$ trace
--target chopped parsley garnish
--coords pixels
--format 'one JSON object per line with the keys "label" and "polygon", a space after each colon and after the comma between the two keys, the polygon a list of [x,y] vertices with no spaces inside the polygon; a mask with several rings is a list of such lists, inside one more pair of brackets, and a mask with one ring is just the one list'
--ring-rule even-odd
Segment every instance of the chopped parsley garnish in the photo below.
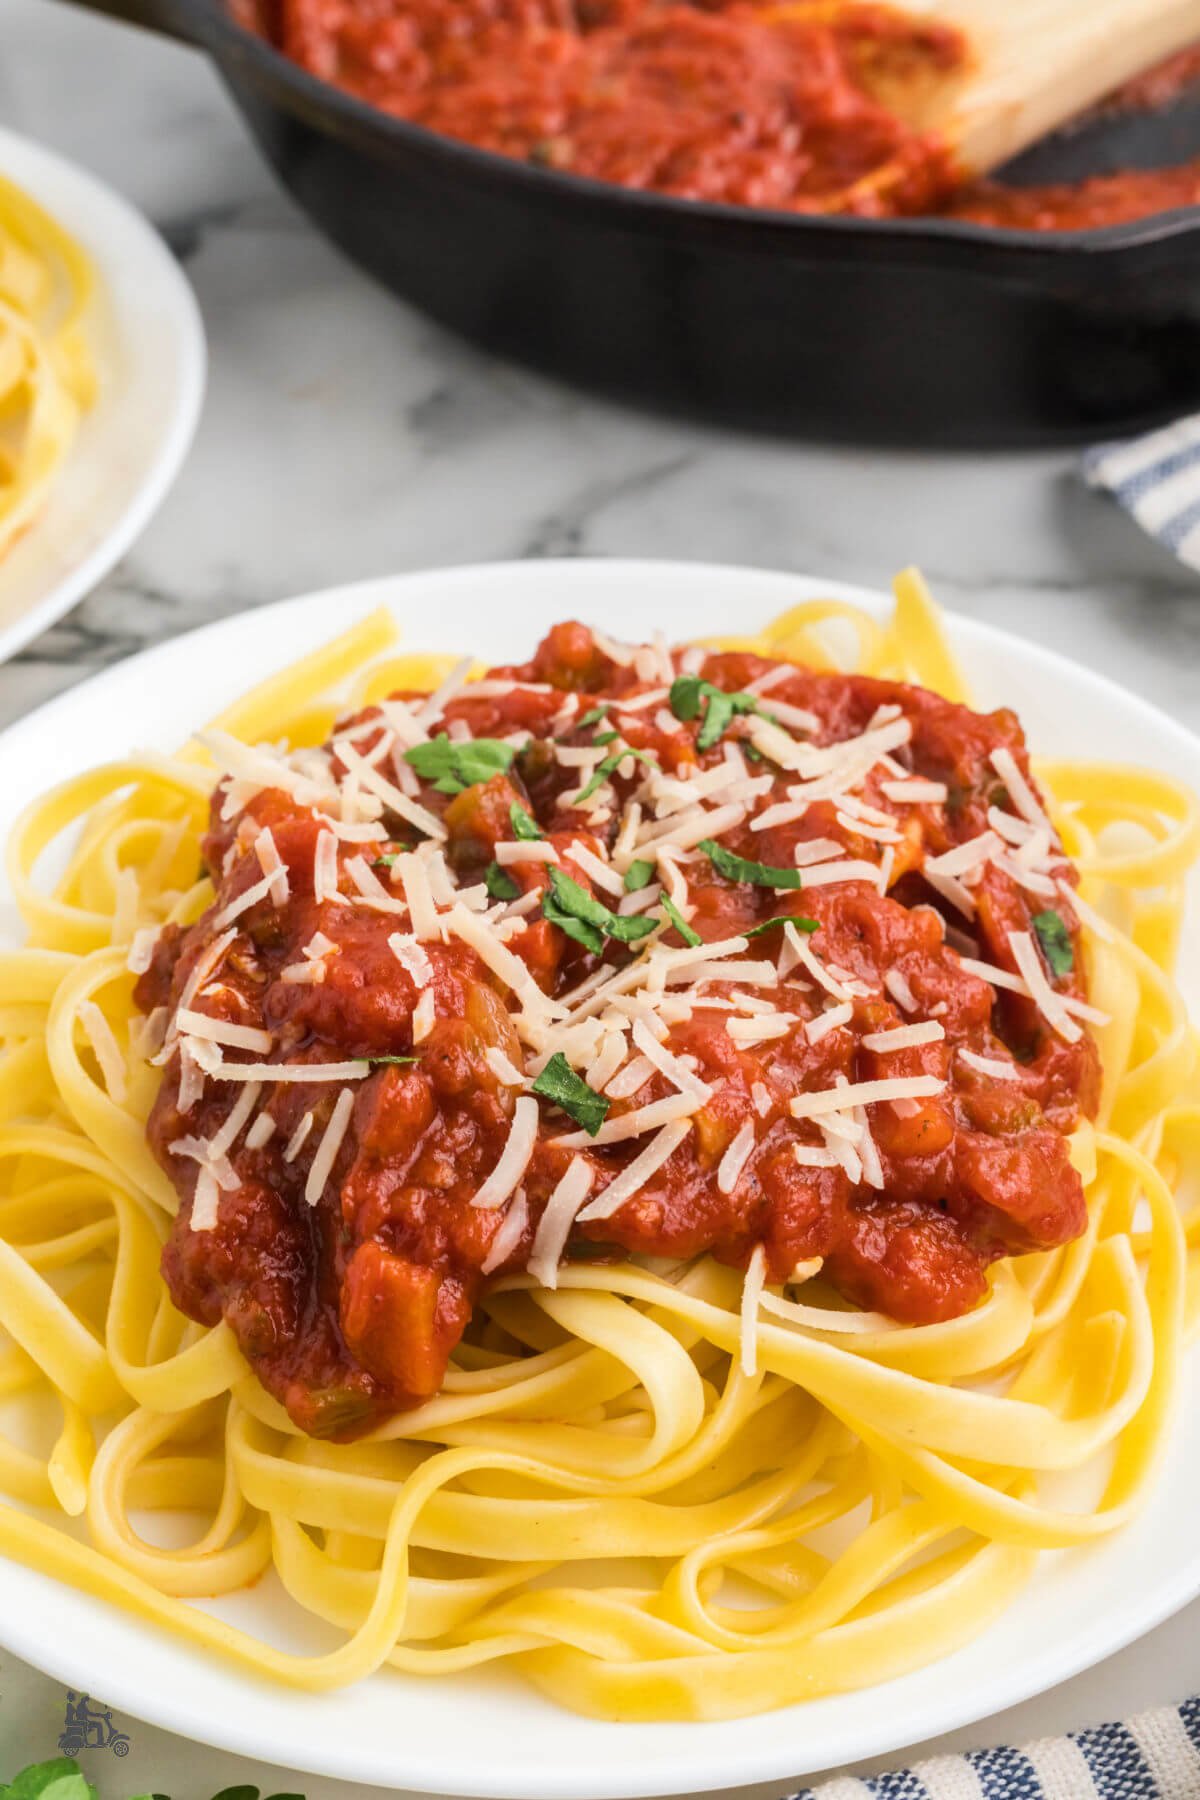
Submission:
{"label": "chopped parsley garnish", "polygon": [[744,858],[726,849],[713,839],[703,839],[697,847],[706,854],[716,871],[728,880],[786,889],[799,889],[802,885],[801,875],[798,869],[772,866]]}
{"label": "chopped parsley garnish", "polygon": [[508,902],[519,898],[522,891],[518,882],[498,862],[494,861],[487,866],[484,877],[488,893],[494,899]]}
{"label": "chopped parsley garnish", "polygon": [[739,935],[749,938],[757,936],[775,928],[791,924],[800,932],[811,934],[819,930],[819,921],[805,916],[785,914],[773,917],[741,931]]}
{"label": "chopped parsley garnish", "polygon": [[1074,968],[1074,951],[1069,932],[1063,919],[1056,910],[1049,909],[1034,916],[1032,922],[1042,948],[1047,963],[1054,976],[1059,977],[1071,973]]}
{"label": "chopped parsley garnish", "polygon": [[571,804],[577,807],[593,795],[608,778],[617,771],[621,763],[632,756],[650,768],[658,767],[655,759],[643,752],[626,747],[605,758],[598,766],[584,788],[580,791]]}
{"label": "chopped parsley garnish", "polygon": [[595,1136],[606,1118],[611,1102],[588,1086],[573,1070],[561,1052],[556,1052],[532,1085],[532,1093],[553,1102],[591,1136]]}
{"label": "chopped parsley garnish", "polygon": [[626,892],[631,893],[643,889],[652,882],[655,872],[655,862],[639,858],[630,864],[623,879],[623,884]]}
{"label": "chopped parsley garnish", "polygon": [[599,955],[603,950],[605,936],[626,944],[635,943],[655,929],[655,921],[641,916],[622,916],[611,911],[560,869],[551,867],[549,871],[550,888],[543,900],[543,916],[594,953]]}
{"label": "chopped parsley garnish", "polygon": [[670,690],[669,701],[671,710],[680,721],[691,722],[699,716],[702,699],[705,703],[704,718],[697,739],[697,748],[703,751],[713,747],[720,739],[736,715],[758,711],[758,701],[754,695],[744,692],[728,693],[697,675],[684,674],[676,678]]}
{"label": "chopped parsley garnish", "polygon": [[543,834],[536,822],[527,810],[519,802],[515,801],[510,804],[510,821],[515,839],[519,841],[537,841],[542,840]]}
{"label": "chopped parsley garnish", "polygon": [[660,903],[667,917],[689,947],[696,947],[703,942],[702,938],[683,917],[678,908],[668,895],[663,894]]}
{"label": "chopped parsley garnish", "polygon": [[393,852],[381,855],[373,859],[372,866],[377,868],[382,867],[390,870],[393,866],[398,856],[399,852]]}
{"label": "chopped parsley garnish", "polygon": [[429,742],[412,746],[404,752],[405,759],[422,778],[432,782],[436,791],[451,796],[459,794],[467,788],[508,770],[516,753],[516,746],[494,739],[483,738],[454,743],[443,733]]}

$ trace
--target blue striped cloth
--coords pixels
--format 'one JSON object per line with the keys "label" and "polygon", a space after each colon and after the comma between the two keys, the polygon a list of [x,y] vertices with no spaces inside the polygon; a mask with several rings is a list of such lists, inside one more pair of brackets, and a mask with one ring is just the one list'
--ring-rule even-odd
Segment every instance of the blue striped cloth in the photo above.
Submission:
{"label": "blue striped cloth", "polygon": [[1156,1709],[1120,1723],[1100,1725],[1065,1737],[1041,1740],[1018,1748],[996,1748],[933,1759],[899,1771],[863,1778],[844,1776],[796,1791],[787,1800],[1200,1800],[1200,1696],[1175,1707]]}
{"label": "blue striped cloth", "polygon": [[1108,493],[1150,534],[1187,565],[1200,571],[1200,415],[1192,415],[1135,439],[1098,445],[1085,452],[1081,462],[1084,479],[1091,487]]}

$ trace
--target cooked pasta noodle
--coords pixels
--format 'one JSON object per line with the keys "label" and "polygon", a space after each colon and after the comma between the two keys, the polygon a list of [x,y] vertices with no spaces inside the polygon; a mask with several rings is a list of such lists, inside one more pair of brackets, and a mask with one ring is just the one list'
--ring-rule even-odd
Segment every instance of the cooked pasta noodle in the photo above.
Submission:
{"label": "cooked pasta noodle", "polygon": [[0,557],[37,518],[96,392],[96,372],[86,330],[94,285],[93,267],[80,245],[21,190],[0,175]]}
{"label": "cooked pasta noodle", "polygon": [[[225,1323],[203,1329],[173,1309],[158,1270],[177,1195],[144,1141],[158,1078],[126,963],[137,930],[199,918],[212,894],[195,869],[214,772],[195,743],[174,756],[133,757],[68,781],[25,813],[9,844],[8,876],[29,933],[24,949],[0,953],[0,1388],[47,1421],[42,1443],[0,1438],[0,1549],[257,1673],[313,1691],[352,1682],[386,1665],[412,1676],[448,1676],[504,1659],[566,1707],[618,1720],[730,1718],[881,1681],[945,1654],[985,1628],[1036,1570],[1039,1552],[1092,1543],[1130,1520],[1156,1479],[1186,1340],[1200,1313],[1200,1106],[1196,1034],[1171,976],[1187,872],[1200,846],[1196,799],[1167,774],[1062,761],[1039,769],[1066,847],[1080,871],[1091,997],[1111,1022],[1097,1029],[1105,1079],[1099,1117],[1072,1140],[1089,1203],[1086,1234],[1063,1248],[995,1264],[984,1301],[962,1317],[917,1327],[843,1308],[814,1281],[800,1302],[769,1286],[748,1318],[741,1275],[706,1256],[678,1268],[567,1262],[553,1291],[511,1274],[489,1291],[439,1394],[346,1445],[305,1437],[253,1377]],[[253,691],[215,722],[239,740],[321,744],[343,704],[438,684],[453,660],[392,653],[393,622],[379,613]],[[848,631],[857,668],[964,696],[964,684],[923,586],[906,574],[888,627],[842,602],[803,602],[746,641],[765,655],[828,668]],[[335,1628],[323,1655],[292,1655],[190,1604],[243,1587],[273,1565],[294,1603]],[[142,1533],[142,1515],[184,1510],[208,1520],[192,1543],[166,1550]],[[1094,1464],[1105,1470],[1095,1505],[1065,1501],[1060,1477]],[[38,859],[62,844],[66,872],[42,886]]]}

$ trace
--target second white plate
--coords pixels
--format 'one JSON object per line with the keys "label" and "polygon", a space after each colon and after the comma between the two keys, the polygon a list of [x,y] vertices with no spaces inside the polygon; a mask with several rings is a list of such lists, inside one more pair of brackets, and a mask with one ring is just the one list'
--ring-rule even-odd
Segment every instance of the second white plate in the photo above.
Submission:
{"label": "second white plate", "polygon": [[47,506],[28,531],[0,559],[0,662],[6,659],[58,619],[102,579],[136,539],[168,491],[192,439],[204,389],[205,345],[199,310],[186,279],[161,239],[135,209],[92,177],[45,148],[0,129],[0,172],[28,193],[83,245],[97,269],[98,289],[91,327],[100,383],[98,395],[54,483]]}

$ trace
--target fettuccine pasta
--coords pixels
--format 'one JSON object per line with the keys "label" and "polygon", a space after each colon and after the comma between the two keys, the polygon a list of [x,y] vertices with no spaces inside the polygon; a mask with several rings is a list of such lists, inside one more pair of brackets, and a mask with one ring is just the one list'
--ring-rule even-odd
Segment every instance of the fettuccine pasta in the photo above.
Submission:
{"label": "fettuccine pasta", "polygon": [[90,260],[77,242],[17,186],[0,175],[0,557],[37,518],[77,434],[81,419],[96,397],[96,370],[88,338],[87,321],[95,280]]}
{"label": "fettuccine pasta", "polygon": [[[1080,882],[1079,909],[1103,1080],[1097,1116],[1074,1131],[1070,1156],[1086,1190],[1086,1229],[1062,1247],[994,1262],[980,1303],[940,1322],[908,1325],[843,1303],[817,1276],[802,1286],[752,1279],[712,1257],[563,1262],[553,1288],[516,1269],[486,1289],[438,1390],[347,1443],[306,1435],[253,1374],[227,1321],[203,1327],[174,1308],[158,1269],[179,1197],[145,1138],[160,1080],[128,965],[140,934],[201,918],[214,892],[197,863],[216,771],[196,742],[174,756],[135,756],[70,780],[27,811],[8,846],[8,877],[29,934],[24,948],[0,953],[0,1379],[6,1400],[39,1411],[42,1437],[0,1437],[0,1550],[262,1676],[308,1690],[334,1689],[382,1669],[443,1678],[505,1660],[565,1707],[617,1720],[726,1719],[878,1682],[953,1651],[1008,1606],[1045,1551],[1087,1545],[1121,1528],[1144,1502],[1162,1460],[1184,1345],[1200,1314],[1200,1101],[1196,1034],[1172,978],[1187,873],[1200,847],[1197,800],[1166,773],[1060,761],[1036,770]],[[453,661],[394,651],[392,618],[378,613],[253,691],[214,723],[242,744],[321,745],[342,713],[399,689],[432,691]],[[841,602],[806,601],[739,645],[765,657],[831,670],[849,633],[860,673],[920,683],[959,701],[967,691],[928,596],[910,573],[888,626]],[[296,1605],[334,1628],[324,1654],[297,1656],[231,1627],[191,1602],[242,1588],[273,1567]],[[145,1517],[184,1511],[206,1517],[193,1541],[166,1550]],[[1101,1471],[1094,1505],[1065,1502],[1061,1477],[1093,1466]],[[66,866],[49,884],[38,865],[48,851]]]}

